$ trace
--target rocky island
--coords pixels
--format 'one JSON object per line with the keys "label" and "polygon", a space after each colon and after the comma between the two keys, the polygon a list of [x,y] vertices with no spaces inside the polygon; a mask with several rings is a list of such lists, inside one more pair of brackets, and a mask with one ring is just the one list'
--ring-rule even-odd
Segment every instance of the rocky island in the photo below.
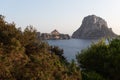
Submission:
{"label": "rocky island", "polygon": [[85,17],[82,22],[82,24],[79,29],[74,32],[72,36],[72,38],[83,39],[92,39],[107,38],[112,38],[117,36],[112,30],[112,28],[108,28],[107,22],[103,19],[95,15],[90,15],[86,17]]}
{"label": "rocky island", "polygon": [[56,29],[54,30],[50,33],[42,33],[38,32],[37,35],[39,39],[46,40],[57,40],[70,39],[70,36],[67,34],[65,34],[59,33]]}

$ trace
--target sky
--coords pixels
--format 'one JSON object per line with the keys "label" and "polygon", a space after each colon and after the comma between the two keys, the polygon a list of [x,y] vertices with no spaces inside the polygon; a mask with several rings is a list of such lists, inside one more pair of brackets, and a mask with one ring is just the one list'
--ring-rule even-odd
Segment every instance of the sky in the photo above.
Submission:
{"label": "sky", "polygon": [[43,33],[49,33],[55,29],[56,29],[61,33],[69,34],[72,35],[72,33],[78,29],[82,23],[83,18],[86,16],[94,14],[95,15],[101,17],[107,21],[108,27],[112,28],[115,33],[120,35],[120,0],[1,0],[0,3],[0,14],[4,15],[7,22],[15,22],[17,27],[21,27],[23,30],[26,26],[31,25],[37,29],[37,31],[39,31]]}

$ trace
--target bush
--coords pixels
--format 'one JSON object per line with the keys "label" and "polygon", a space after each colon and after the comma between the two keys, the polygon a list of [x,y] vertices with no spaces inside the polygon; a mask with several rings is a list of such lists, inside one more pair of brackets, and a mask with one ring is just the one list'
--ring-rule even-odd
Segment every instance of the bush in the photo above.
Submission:
{"label": "bush", "polygon": [[[119,73],[120,65],[119,63],[120,59],[120,40],[118,39],[114,39],[108,42],[110,43],[107,44],[103,41],[101,41],[95,44],[92,44],[91,46],[84,50],[76,56],[77,61],[79,65],[82,69],[83,71],[88,72],[95,72],[100,75],[102,75],[105,79],[114,80],[120,80],[120,75],[119,77],[120,71]],[[88,74],[89,76],[89,73]]]}
{"label": "bush", "polygon": [[[66,64],[67,62],[67,61],[63,55],[63,50],[57,47],[51,47],[46,43],[39,40],[37,38],[36,34],[37,34],[35,29],[31,26],[29,26],[22,32],[20,28],[16,28],[14,23],[8,23],[4,20],[4,16],[0,16],[0,80],[81,80],[80,71],[81,70],[76,70],[77,66],[72,67],[71,63]],[[68,66],[71,65],[71,67]],[[68,74],[71,73],[73,74]],[[74,71],[75,70],[77,71]]]}
{"label": "bush", "polygon": [[108,79],[104,79],[101,75],[94,72],[84,72],[83,70],[82,75],[82,80],[106,80]]}

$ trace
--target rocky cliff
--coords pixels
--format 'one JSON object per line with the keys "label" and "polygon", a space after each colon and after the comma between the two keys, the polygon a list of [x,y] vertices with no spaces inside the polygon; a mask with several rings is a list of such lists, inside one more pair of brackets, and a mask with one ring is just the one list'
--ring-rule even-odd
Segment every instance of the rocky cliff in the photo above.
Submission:
{"label": "rocky cliff", "polygon": [[80,39],[78,38],[87,39],[93,39],[106,38],[111,37],[109,38],[116,37],[116,34],[111,30],[113,29],[109,28],[108,29],[107,22],[103,19],[94,15],[90,15],[86,17],[85,17],[82,22],[82,24],[79,29],[74,32],[72,36],[72,38],[76,38]]}

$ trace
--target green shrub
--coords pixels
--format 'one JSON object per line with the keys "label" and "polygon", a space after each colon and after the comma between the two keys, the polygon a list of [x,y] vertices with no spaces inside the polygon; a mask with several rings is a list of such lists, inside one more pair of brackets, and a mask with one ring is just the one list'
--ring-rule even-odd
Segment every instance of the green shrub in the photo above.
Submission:
{"label": "green shrub", "polygon": [[[35,29],[31,26],[27,26],[27,28],[23,31],[22,32],[20,28],[17,29],[14,23],[9,23],[4,20],[4,16],[0,16],[0,80],[81,80],[80,71],[81,70],[78,70],[76,71],[77,66],[72,65],[72,64],[67,62],[67,61],[63,55],[63,50],[57,47],[51,47],[46,43],[39,40],[37,38],[36,34],[37,34]],[[73,74],[68,74],[71,73]],[[70,66],[72,67],[69,67]]]}
{"label": "green shrub", "polygon": [[76,56],[77,61],[79,65],[82,69],[82,70],[86,72],[86,71],[89,72],[95,72],[100,75],[102,75],[105,79],[114,80],[120,80],[120,75],[119,77],[120,71],[119,73],[120,65],[119,63],[120,59],[120,39],[113,39],[110,41],[109,42],[107,45],[104,41],[101,41],[95,44],[92,44],[91,46],[84,50]]}

